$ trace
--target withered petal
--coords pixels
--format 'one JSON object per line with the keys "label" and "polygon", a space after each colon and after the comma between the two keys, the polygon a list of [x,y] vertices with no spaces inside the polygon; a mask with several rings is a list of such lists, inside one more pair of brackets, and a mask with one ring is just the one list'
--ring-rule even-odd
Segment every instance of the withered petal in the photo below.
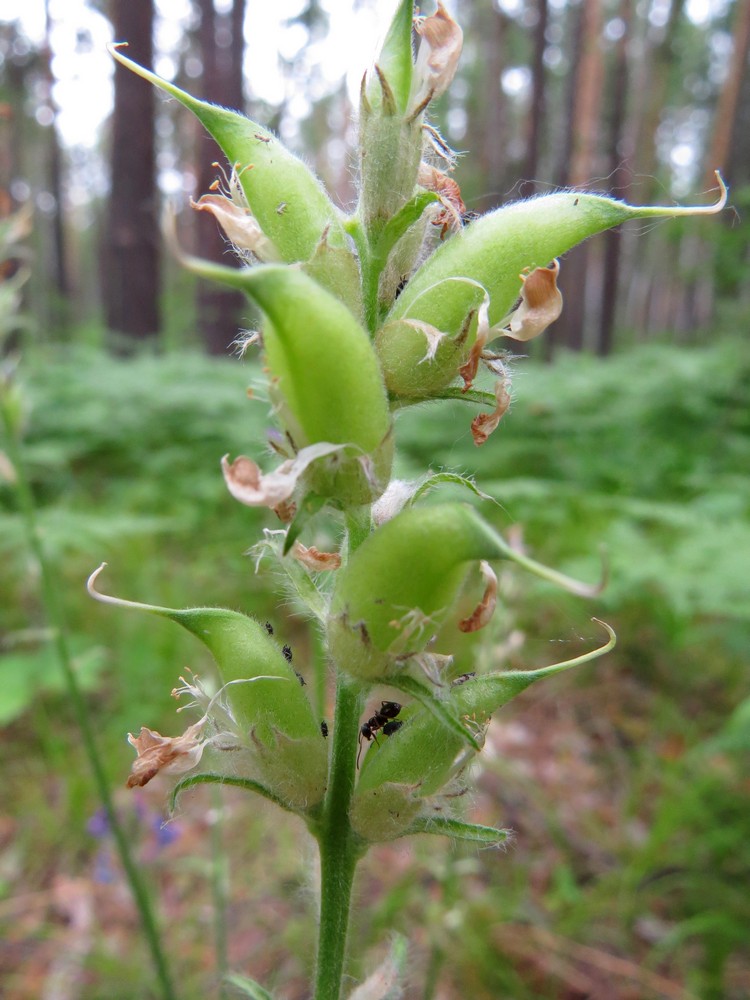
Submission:
{"label": "withered petal", "polygon": [[522,282],[521,301],[518,307],[511,316],[508,327],[502,331],[503,335],[515,340],[524,342],[535,338],[560,316],[563,302],[561,293],[557,286],[557,278],[561,267],[556,259],[550,267],[535,268],[529,275],[521,275]]}
{"label": "withered petal", "polygon": [[249,251],[263,262],[279,262],[281,258],[274,244],[263,232],[259,224],[249,209],[241,206],[221,194],[203,194],[198,201],[190,200],[191,207],[198,211],[206,211],[213,215],[232,244],[241,251]]}
{"label": "withered petal", "polygon": [[296,541],[292,549],[292,555],[308,569],[314,572],[320,572],[334,570],[340,568],[341,562],[341,556],[337,553],[322,552],[314,546],[307,547],[298,541]]}
{"label": "withered petal", "polygon": [[479,565],[485,582],[485,589],[482,599],[471,615],[459,622],[458,626],[459,630],[466,633],[475,632],[487,625],[493,614],[497,603],[498,579],[488,562],[483,560]]}
{"label": "withered petal", "polygon": [[240,502],[250,507],[261,506],[276,509],[290,499],[295,489],[299,478],[310,464],[317,459],[341,450],[346,445],[338,445],[323,442],[303,448],[293,459],[284,460],[274,471],[264,474],[258,465],[246,456],[240,456],[230,463],[226,454],[221,461],[222,470],[226,484],[232,496]]}
{"label": "withered petal", "polygon": [[495,388],[496,407],[491,414],[480,414],[471,422],[471,431],[475,445],[480,446],[485,443],[489,436],[497,427],[501,419],[510,406],[511,398],[504,381],[497,381]]}
{"label": "withered petal", "polygon": [[448,13],[442,3],[438,2],[437,10],[433,15],[416,19],[415,27],[421,39],[416,61],[415,74],[420,86],[412,104],[416,108],[423,107],[429,101],[443,94],[449,86],[455,74],[462,48],[463,34],[461,29]]}
{"label": "withered petal", "polygon": [[459,374],[464,382],[464,392],[468,391],[472,386],[477,373],[482,354],[490,336],[489,317],[489,300],[486,296],[478,311],[478,320],[476,337],[470,351],[467,361],[459,367]]}
{"label": "withered petal", "polygon": [[128,734],[128,740],[135,749],[138,755],[132,766],[127,782],[127,787],[140,787],[146,784],[161,771],[168,773],[183,773],[193,768],[200,760],[204,745],[198,737],[205,724],[205,718],[190,726],[180,737],[166,737],[143,726],[139,735]]}

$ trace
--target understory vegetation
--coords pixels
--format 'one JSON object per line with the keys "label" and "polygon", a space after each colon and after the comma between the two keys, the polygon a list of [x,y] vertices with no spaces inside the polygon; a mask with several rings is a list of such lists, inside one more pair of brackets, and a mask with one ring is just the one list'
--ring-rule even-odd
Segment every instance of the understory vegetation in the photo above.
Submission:
{"label": "understory vegetation", "polygon": [[[602,596],[586,604],[510,568],[501,574],[500,644],[480,651],[496,667],[554,663],[597,643],[594,615],[613,625],[620,641],[610,657],[528,691],[491,724],[476,791],[465,797],[466,816],[514,828],[518,838],[504,853],[413,839],[372,849],[356,891],[373,903],[353,933],[359,942],[380,942],[392,928],[411,938],[407,982],[427,985],[408,996],[489,998],[738,999],[749,995],[750,789],[745,765],[750,747],[750,703],[746,691],[750,527],[750,357],[739,339],[726,339],[703,348],[639,347],[603,361],[577,355],[559,356],[552,367],[527,359],[516,360],[513,418],[503,422],[491,449],[474,449],[466,403],[415,406],[398,413],[399,476],[470,469],[481,491],[499,499],[482,503],[482,515],[537,558],[579,579],[596,580],[604,558],[610,579]],[[276,583],[246,553],[271,518],[233,502],[221,482],[219,458],[240,453],[265,433],[267,403],[242,396],[260,375],[252,364],[185,353],[114,360],[94,351],[70,347],[27,353],[20,381],[26,417],[23,447],[48,552],[56,559],[77,667],[99,724],[100,747],[113,783],[123,785],[133,755],[123,736],[144,723],[169,733],[181,728],[167,695],[180,671],[208,669],[190,638],[137,616],[103,614],[85,593],[85,577],[104,559],[116,593],[179,609],[199,601],[268,618],[304,676],[310,634],[291,608],[281,621]],[[87,970],[85,999],[150,997],[150,971],[64,699],[10,485],[0,485],[0,625],[0,721],[3,731],[4,816],[0,817],[1,976],[9,999],[32,996],[73,965]],[[312,954],[311,892],[296,819],[278,822],[270,808],[230,793],[224,797],[229,958],[292,999],[306,997],[308,970],[296,956]],[[204,996],[213,961],[212,836],[218,800],[205,788],[184,795],[177,818],[164,827],[164,786],[122,797],[140,861],[159,890],[161,917],[185,997]],[[455,658],[471,669],[473,636],[463,636]],[[230,877],[235,864],[247,873],[239,888]],[[368,969],[380,956],[362,947]]]}

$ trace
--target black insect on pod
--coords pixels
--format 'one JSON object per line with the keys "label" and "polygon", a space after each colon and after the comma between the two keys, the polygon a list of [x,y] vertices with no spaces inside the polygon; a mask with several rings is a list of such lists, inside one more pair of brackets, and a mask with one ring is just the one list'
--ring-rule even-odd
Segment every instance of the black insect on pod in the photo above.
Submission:
{"label": "black insect on pod", "polygon": [[[293,660],[293,654],[290,646],[284,645],[282,648],[282,653],[287,662],[291,664]],[[306,682],[302,674],[295,670],[295,674],[301,686],[306,686]]]}
{"label": "black insect on pod", "polygon": [[360,727],[359,746],[357,761],[358,767],[361,753],[363,738],[368,742],[373,740],[377,741],[376,733],[382,731],[384,735],[389,736],[401,728],[403,723],[394,721],[400,712],[402,707],[399,703],[388,701],[383,701],[379,710]]}

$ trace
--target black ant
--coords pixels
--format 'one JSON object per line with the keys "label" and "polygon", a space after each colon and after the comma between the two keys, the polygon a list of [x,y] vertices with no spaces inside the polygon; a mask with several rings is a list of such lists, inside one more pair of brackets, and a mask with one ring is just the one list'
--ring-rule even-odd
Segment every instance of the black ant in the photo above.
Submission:
{"label": "black ant", "polygon": [[357,760],[357,768],[359,764],[363,738],[368,742],[374,739],[377,743],[376,732],[381,731],[386,736],[392,735],[403,725],[403,721],[395,721],[401,710],[401,705],[395,702],[383,701],[379,710],[360,727],[359,750]]}

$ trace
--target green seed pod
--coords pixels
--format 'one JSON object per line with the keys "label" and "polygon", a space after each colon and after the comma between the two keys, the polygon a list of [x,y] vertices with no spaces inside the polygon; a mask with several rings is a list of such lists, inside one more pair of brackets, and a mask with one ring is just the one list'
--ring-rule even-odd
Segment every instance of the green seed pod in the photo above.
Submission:
{"label": "green seed pod", "polygon": [[289,262],[310,260],[325,232],[332,246],[345,247],[347,243],[340,215],[318,180],[305,164],[291,153],[271,132],[241,114],[197,99],[129,59],[117,48],[111,47],[110,52],[117,61],[177,100],[192,112],[220,146],[232,167],[237,166],[237,174],[249,206],[266,237],[271,240],[283,260]]}
{"label": "green seed pod", "polygon": [[727,192],[719,177],[723,195],[715,205],[706,207],[634,206],[606,197],[573,191],[559,193],[510,204],[477,220],[437,249],[409,281],[386,318],[378,341],[386,384],[391,392],[414,396],[427,396],[448,384],[457,374],[458,366],[466,360],[477,330],[474,324],[455,360],[446,346],[445,353],[424,361],[429,345],[419,323],[428,324],[446,336],[446,345],[452,344],[466,326],[472,311],[478,307],[477,288],[481,289],[489,298],[488,320],[491,328],[505,320],[518,298],[522,287],[521,274],[546,265],[589,237],[632,219],[716,213],[724,206]]}
{"label": "green seed pod", "polygon": [[353,828],[363,838],[374,842],[394,839],[404,833],[423,807],[424,797],[438,791],[452,776],[456,759],[467,746],[456,733],[439,727],[434,715],[422,706],[411,705],[403,709],[399,718],[403,723],[402,727],[390,737],[382,737],[370,745],[364,757],[352,802],[350,815]]}
{"label": "green seed pod", "polygon": [[382,493],[390,474],[393,446],[390,411],[377,358],[370,339],[348,309],[313,280],[297,269],[272,264],[237,270],[189,258],[184,261],[194,272],[243,290],[268,317],[262,340],[279,418],[298,449],[322,442],[353,446],[354,454],[340,452],[316,461],[309,472],[309,485],[318,494],[338,499],[344,507],[370,502]]}
{"label": "green seed pod", "polygon": [[463,315],[463,321],[457,332],[444,333],[443,296],[433,297],[429,291],[415,304],[414,311],[420,311],[420,319],[387,319],[376,335],[376,348],[389,392],[397,398],[428,398],[456,378],[459,368],[466,360],[477,333],[479,309],[487,297],[483,287],[471,280],[446,280],[440,288],[450,287],[453,297],[453,309]]}
{"label": "green seed pod", "polygon": [[408,119],[398,112],[394,98],[390,95],[385,78],[379,78],[378,83],[385,88],[380,108],[374,110],[364,96],[361,101],[359,146],[361,162],[360,169],[362,187],[360,200],[359,213],[370,233],[371,240],[377,239],[387,221],[407,203],[416,189],[418,171],[423,149],[422,118]]}
{"label": "green seed pod", "polygon": [[368,103],[374,108],[378,107],[383,97],[382,89],[377,82],[377,76],[382,76],[395,103],[396,108],[402,115],[406,113],[412,88],[413,70],[412,29],[414,0],[401,0],[395,12],[376,62],[379,73],[370,73],[365,92]]}
{"label": "green seed pod", "polygon": [[[353,827],[363,837],[372,841],[392,839],[406,832],[415,815],[422,809],[424,799],[439,792],[470,760],[473,752],[455,731],[440,725],[433,714],[422,705],[411,704],[401,711],[402,727],[390,737],[370,746],[363,760],[352,804],[351,814]],[[605,625],[608,637],[606,644],[580,656],[536,670],[499,672],[473,678],[453,685],[442,700],[442,706],[476,732],[482,728],[491,715],[536,681],[598,658],[611,650],[616,642],[614,632]]]}
{"label": "green seed pod", "polygon": [[395,13],[382,48],[374,67],[363,81],[360,105],[360,171],[362,187],[359,212],[372,236],[407,202],[414,192],[423,146],[421,117],[409,120],[407,112],[413,74],[412,29],[413,0],[402,0]]}
{"label": "green seed pod", "polygon": [[[216,710],[224,725],[231,718],[231,730],[226,733],[226,738],[236,739],[240,746],[250,750],[256,760],[261,781],[293,808],[306,808],[320,801],[324,792],[328,753],[311,705],[294,671],[276,642],[270,637],[264,625],[240,613],[218,608],[173,609],[127,601],[98,593],[94,585],[101,568],[89,579],[89,593],[101,602],[147,611],[175,622],[197,637],[210,651],[218,668],[222,683],[221,705]],[[213,710],[209,706],[206,713],[210,718]]]}
{"label": "green seed pod", "polygon": [[403,511],[372,534],[355,552],[346,566],[338,572],[332,600],[328,633],[330,651],[339,668],[359,678],[373,679],[397,670],[400,662],[423,650],[459,594],[473,562],[505,556],[508,550],[496,534],[470,506],[454,503]]}
{"label": "green seed pod", "polygon": [[266,744],[270,741],[275,730],[293,738],[319,735],[319,728],[308,699],[295,673],[276,642],[269,636],[263,624],[241,613],[219,608],[199,608],[182,610],[164,609],[161,613],[194,634],[212,653],[225,684],[231,684],[226,695],[236,714],[245,720],[246,727],[254,729],[257,737]]}

